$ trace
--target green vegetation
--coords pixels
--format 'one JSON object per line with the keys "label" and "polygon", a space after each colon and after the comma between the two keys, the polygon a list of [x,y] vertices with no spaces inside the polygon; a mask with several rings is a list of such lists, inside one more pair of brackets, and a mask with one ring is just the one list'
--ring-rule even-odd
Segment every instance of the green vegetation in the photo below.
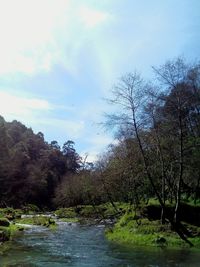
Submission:
{"label": "green vegetation", "polygon": [[[106,236],[109,240],[117,243],[133,245],[140,246],[153,246],[174,247],[189,247],[186,243],[180,239],[178,235],[172,230],[169,223],[162,225],[159,220],[151,220],[142,218],[138,219],[133,213],[127,213],[122,216],[113,228],[107,228],[106,232]],[[193,243],[196,248],[200,248],[200,228],[192,225],[185,224],[193,237],[188,239]]]}
{"label": "green vegetation", "polygon": [[39,225],[49,227],[49,226],[53,226],[55,225],[55,221],[51,218],[46,216],[40,216],[36,215],[36,216],[25,218],[16,219],[15,222],[16,223],[24,224],[35,225]]}
{"label": "green vegetation", "polygon": [[21,123],[15,120],[12,122],[6,122],[3,117],[0,116],[0,145],[1,149],[0,158],[0,207],[7,207],[22,208],[35,212],[39,211],[37,207],[48,209],[52,208],[55,189],[60,183],[60,181],[64,181],[68,175],[75,173],[80,167],[79,161],[80,158],[74,148],[74,142],[70,140],[64,143],[62,149],[60,147],[56,141],[53,141],[49,144],[45,141],[42,133],[34,134],[32,129],[28,128]]}
{"label": "green vegetation", "polygon": [[[1,208],[0,211],[0,242],[3,242],[11,240],[15,236],[20,232],[23,231],[26,226],[21,226],[21,224],[36,225],[40,225],[42,226],[49,227],[52,229],[56,228],[56,224],[54,220],[50,217],[36,214],[36,210],[35,206],[31,206],[31,210],[29,206],[25,208],[26,213],[31,217],[21,218],[23,211],[24,210],[9,208]],[[34,214],[36,215],[29,215],[30,213]]]}
{"label": "green vegetation", "polygon": [[3,242],[11,240],[19,231],[23,231],[24,229],[23,227],[16,225],[13,223],[12,222],[10,223],[7,218],[0,218],[0,242]]}
{"label": "green vegetation", "polygon": [[73,218],[77,216],[76,211],[75,213],[75,209],[71,208],[61,208],[57,210],[56,209],[55,214],[60,218]]}
{"label": "green vegetation", "polygon": [[[65,208],[61,208],[54,213],[63,221],[68,222],[87,222],[87,219],[97,219],[97,223],[102,220],[118,218],[117,223],[112,227],[107,225],[106,236],[110,241],[120,243],[132,245],[147,246],[177,247],[189,247],[186,243],[182,241],[178,235],[172,229],[170,223],[161,224],[160,218],[161,208],[158,201],[154,198],[150,198],[146,204],[143,202],[134,209],[134,206],[127,203],[114,202],[115,209],[110,203],[101,204],[96,206],[86,205],[80,205],[75,207]],[[181,218],[183,226],[186,227],[192,237],[189,237],[190,242],[192,242],[196,248],[200,248],[200,227],[198,218],[191,215],[194,214],[199,214],[196,210],[198,206],[193,205],[186,203],[182,203],[184,212],[181,214]],[[174,207],[174,203],[167,202],[167,212],[171,212]]]}
{"label": "green vegetation", "polygon": [[115,218],[118,214],[124,213],[128,208],[129,207],[127,203],[116,203],[114,204],[118,207],[118,211],[116,212],[115,208],[109,203],[104,203],[106,204],[95,205],[97,206],[87,205],[79,205],[74,207],[66,208],[61,208],[55,211],[55,213],[58,217],[59,218],[66,219],[82,219],[86,218],[91,219],[97,219],[101,220],[107,219],[111,219]]}
{"label": "green vegetation", "polygon": [[24,215],[24,211],[21,209],[5,208],[1,208],[0,211],[0,218],[4,217],[10,220],[12,220],[16,218],[20,218],[23,213]]}

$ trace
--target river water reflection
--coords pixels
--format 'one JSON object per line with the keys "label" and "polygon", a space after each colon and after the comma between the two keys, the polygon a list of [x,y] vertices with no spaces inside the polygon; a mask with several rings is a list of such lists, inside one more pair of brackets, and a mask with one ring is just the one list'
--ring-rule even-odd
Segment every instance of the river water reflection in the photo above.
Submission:
{"label": "river water reflection", "polygon": [[13,242],[12,248],[2,255],[0,255],[0,266],[3,267],[56,267],[130,267],[173,267],[177,266],[186,267],[196,267],[200,266],[200,253],[195,251],[187,250],[172,250],[157,248],[140,248],[142,247],[133,248],[115,245],[108,242],[104,237],[104,230],[103,226],[94,226],[74,224],[60,223],[58,229],[52,232],[48,229],[40,227],[35,227],[27,230]]}

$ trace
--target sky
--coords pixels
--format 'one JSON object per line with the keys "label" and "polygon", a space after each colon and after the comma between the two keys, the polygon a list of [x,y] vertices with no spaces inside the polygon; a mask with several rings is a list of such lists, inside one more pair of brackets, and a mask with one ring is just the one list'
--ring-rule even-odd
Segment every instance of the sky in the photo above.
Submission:
{"label": "sky", "polygon": [[96,159],[98,154],[105,150],[106,146],[114,141],[112,135],[98,125],[104,120],[103,114],[110,111],[110,107],[104,99],[109,97],[112,88],[121,76],[128,72],[139,71],[145,77],[149,79],[153,77],[151,66],[157,66],[164,64],[166,60],[182,56],[190,61],[199,60],[200,50],[200,0],[194,0],[100,0],[0,0],[0,114],[8,121],[17,120],[32,128],[35,133],[42,132],[48,142],[56,139],[61,145],[68,140],[74,140],[77,152],[82,156],[88,154],[88,162]]}

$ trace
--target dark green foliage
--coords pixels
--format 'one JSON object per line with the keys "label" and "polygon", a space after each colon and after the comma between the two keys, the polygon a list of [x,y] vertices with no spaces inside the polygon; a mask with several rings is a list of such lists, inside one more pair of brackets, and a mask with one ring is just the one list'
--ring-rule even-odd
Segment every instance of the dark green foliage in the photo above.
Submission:
{"label": "dark green foliage", "polygon": [[52,198],[54,197],[55,189],[62,180],[64,175],[66,176],[71,173],[76,172],[79,167],[79,158],[73,146],[73,142],[71,141],[66,142],[63,151],[61,151],[55,140],[50,145],[45,141],[42,133],[34,134],[31,128],[29,129],[21,123],[17,121],[7,122],[0,116],[0,207],[5,207],[10,206],[15,207],[22,207],[28,203],[34,204],[40,207],[52,207]]}

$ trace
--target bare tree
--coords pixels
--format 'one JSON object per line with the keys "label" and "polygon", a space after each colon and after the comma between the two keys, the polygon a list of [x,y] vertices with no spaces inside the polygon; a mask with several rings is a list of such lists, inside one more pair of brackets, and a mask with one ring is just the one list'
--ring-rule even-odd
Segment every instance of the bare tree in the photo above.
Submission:
{"label": "bare tree", "polygon": [[[137,142],[141,155],[143,163],[144,169],[144,173],[147,177],[159,202],[164,213],[166,214],[166,207],[165,202],[162,197],[162,194],[156,186],[152,174],[151,167],[149,163],[148,152],[148,145],[145,141],[144,135],[145,128],[148,128],[148,123],[144,123],[143,116],[142,112],[145,104],[147,104],[147,100],[145,92],[145,87],[146,85],[139,75],[136,73],[129,73],[121,78],[120,82],[114,88],[112,92],[114,97],[109,102],[119,107],[119,112],[114,114],[107,115],[107,125],[119,128],[120,127],[125,127],[128,131],[132,132],[134,138],[136,138]],[[182,226],[181,226],[180,222],[175,221],[171,216],[167,215],[167,218],[171,224],[173,228],[179,235],[185,241],[192,246],[192,242],[188,241]],[[177,202],[180,198],[180,190],[179,188],[181,184],[183,172],[182,153],[182,138],[180,141],[180,176],[177,185]],[[182,118],[180,118],[179,125],[182,132]],[[173,78],[173,84],[175,78]],[[179,134],[182,136],[182,133]]]}

